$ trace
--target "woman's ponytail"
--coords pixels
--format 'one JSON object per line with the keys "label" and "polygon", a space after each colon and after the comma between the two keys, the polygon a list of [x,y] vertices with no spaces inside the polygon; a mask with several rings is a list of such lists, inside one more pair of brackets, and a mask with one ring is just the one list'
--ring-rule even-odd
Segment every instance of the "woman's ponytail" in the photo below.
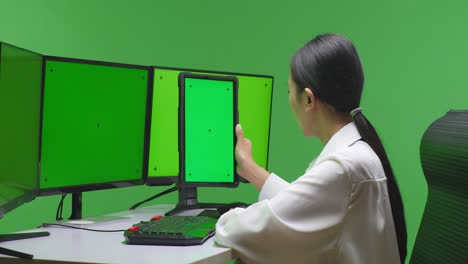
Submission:
{"label": "woman's ponytail", "polygon": [[401,195],[391,166],[385,150],[381,141],[376,131],[372,125],[362,113],[359,107],[351,112],[355,124],[363,140],[372,148],[379,158],[382,164],[387,180],[388,193],[396,232],[401,263],[404,263],[407,253],[407,232],[405,222],[404,209]]}

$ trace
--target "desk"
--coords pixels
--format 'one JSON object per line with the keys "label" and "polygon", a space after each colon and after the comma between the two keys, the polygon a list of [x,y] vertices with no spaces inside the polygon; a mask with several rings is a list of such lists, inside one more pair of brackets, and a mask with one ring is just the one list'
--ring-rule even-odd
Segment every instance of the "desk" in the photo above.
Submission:
{"label": "desk", "polygon": [[[58,227],[49,227],[27,231],[49,231],[51,236],[6,242],[0,243],[1,247],[33,254],[35,260],[55,260],[67,263],[171,263],[225,263],[233,258],[231,249],[215,246],[213,237],[206,241],[203,245],[182,247],[164,246],[125,245],[123,232],[108,233],[96,232]],[[108,215],[109,216],[126,217],[122,219],[85,225],[80,226],[95,229],[126,229],[143,220],[147,220],[156,215],[163,215],[167,211],[175,207],[172,205],[158,205],[130,211],[126,211]],[[32,263],[21,260],[9,258],[0,255],[0,263]],[[181,215],[195,215],[203,210],[184,211]]]}

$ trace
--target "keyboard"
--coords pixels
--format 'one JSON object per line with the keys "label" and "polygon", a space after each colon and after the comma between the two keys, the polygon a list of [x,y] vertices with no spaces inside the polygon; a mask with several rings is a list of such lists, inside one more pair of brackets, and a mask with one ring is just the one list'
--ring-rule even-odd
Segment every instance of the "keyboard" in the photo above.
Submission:
{"label": "keyboard", "polygon": [[215,228],[217,219],[207,216],[181,216],[174,215],[170,216],[155,216],[149,221],[142,221],[127,229],[124,233],[127,244],[154,245],[187,246],[204,244],[204,242],[215,234]]}

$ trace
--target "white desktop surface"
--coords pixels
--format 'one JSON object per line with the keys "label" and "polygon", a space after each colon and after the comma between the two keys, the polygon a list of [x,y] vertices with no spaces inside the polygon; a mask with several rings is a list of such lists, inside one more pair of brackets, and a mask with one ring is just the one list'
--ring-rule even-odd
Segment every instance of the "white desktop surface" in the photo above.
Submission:
{"label": "white desktop surface", "polygon": [[[34,259],[43,260],[54,260],[70,262],[101,263],[197,263],[225,263],[232,258],[232,249],[216,246],[212,237],[202,245],[192,246],[162,246],[128,245],[124,243],[125,239],[122,232],[110,233],[96,232],[58,227],[47,227],[28,231],[49,231],[51,236],[5,242],[1,242],[0,246],[6,248],[34,255]],[[148,220],[157,215],[162,215],[175,207],[171,205],[156,205],[131,211],[126,211],[108,215],[112,216],[127,217],[129,218],[105,222],[83,225],[78,226],[95,229],[126,229],[143,220]],[[193,210],[182,213],[181,215],[195,215],[203,210]],[[0,263],[8,263],[6,258],[0,254]]]}

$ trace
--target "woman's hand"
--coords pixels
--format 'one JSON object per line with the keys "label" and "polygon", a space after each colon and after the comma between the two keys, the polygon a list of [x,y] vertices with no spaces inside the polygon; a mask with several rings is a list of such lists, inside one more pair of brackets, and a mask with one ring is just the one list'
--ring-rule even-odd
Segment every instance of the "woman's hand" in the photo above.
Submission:
{"label": "woman's hand", "polygon": [[246,167],[253,163],[252,154],[252,144],[250,140],[244,137],[243,131],[240,124],[237,124],[235,128],[236,135],[237,139],[237,142],[235,150],[235,155],[237,162],[237,171],[238,175],[249,181],[249,176]]}
{"label": "woman's hand", "polygon": [[237,170],[237,174],[243,178],[247,180],[249,180],[249,175],[247,175],[247,171],[246,168],[249,164],[253,162],[252,155],[252,142],[248,139],[244,137],[244,132],[240,124],[236,124],[236,135],[237,139],[236,150]]}
{"label": "woman's hand", "polygon": [[235,129],[237,140],[235,151],[235,156],[237,163],[237,174],[242,177],[248,181],[252,184],[260,191],[263,185],[267,179],[269,177],[270,173],[257,164],[255,162],[252,157],[252,144],[250,140],[245,138],[240,124],[238,124]]}

